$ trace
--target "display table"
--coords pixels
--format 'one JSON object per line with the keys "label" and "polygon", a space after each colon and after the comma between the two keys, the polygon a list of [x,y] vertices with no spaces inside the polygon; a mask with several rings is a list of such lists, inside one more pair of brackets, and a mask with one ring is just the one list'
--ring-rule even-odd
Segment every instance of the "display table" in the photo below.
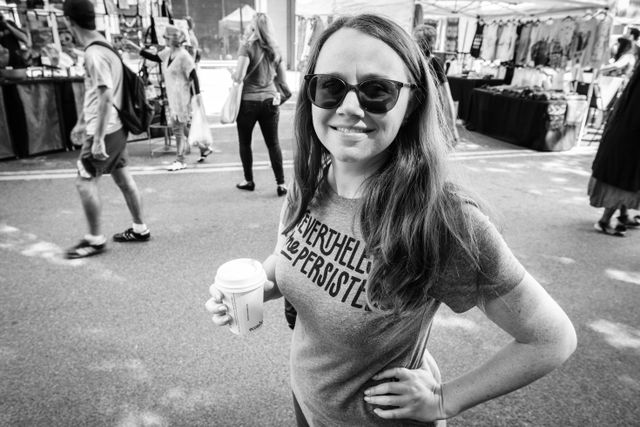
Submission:
{"label": "display table", "polygon": [[4,111],[0,111],[0,159],[4,158],[25,157],[53,151],[68,149],[72,147],[70,139],[70,132],[77,120],[83,92],[83,80],[80,76],[76,78],[39,78],[19,80],[8,80],[0,81],[1,94],[4,105]]}
{"label": "display table", "polygon": [[447,76],[453,100],[458,102],[458,118],[467,121],[469,117],[471,108],[471,97],[473,89],[486,85],[495,86],[505,84],[505,80],[491,79],[474,79],[457,76]]}
{"label": "display table", "polygon": [[563,100],[535,100],[508,94],[504,94],[484,89],[474,89],[471,98],[471,111],[467,126],[469,130],[480,132],[517,145],[540,151],[562,151],[570,149],[576,145],[581,121],[587,107],[586,98],[580,95],[574,95],[571,101]]}

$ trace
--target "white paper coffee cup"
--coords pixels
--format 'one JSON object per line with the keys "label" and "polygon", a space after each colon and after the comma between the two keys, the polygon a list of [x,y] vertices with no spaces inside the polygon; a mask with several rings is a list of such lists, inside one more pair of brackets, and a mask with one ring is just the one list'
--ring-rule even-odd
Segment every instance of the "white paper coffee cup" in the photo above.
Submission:
{"label": "white paper coffee cup", "polygon": [[230,329],[234,334],[245,335],[259,328],[263,323],[263,304],[264,300],[263,287],[266,280],[266,274],[260,262],[256,260],[244,258],[229,261],[223,264],[218,268],[214,283],[210,286],[215,288],[223,294],[223,301],[228,307],[228,313],[231,318]]}

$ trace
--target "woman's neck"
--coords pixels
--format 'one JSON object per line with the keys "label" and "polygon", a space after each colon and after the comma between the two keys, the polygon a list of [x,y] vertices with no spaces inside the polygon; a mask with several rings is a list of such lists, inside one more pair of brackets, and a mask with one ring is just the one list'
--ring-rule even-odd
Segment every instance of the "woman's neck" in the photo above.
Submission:
{"label": "woman's neck", "polygon": [[328,179],[329,183],[335,192],[340,196],[349,199],[355,199],[363,197],[364,185],[365,181],[378,169],[377,165],[369,165],[363,166],[356,163],[350,163],[337,162],[333,158],[328,174]]}

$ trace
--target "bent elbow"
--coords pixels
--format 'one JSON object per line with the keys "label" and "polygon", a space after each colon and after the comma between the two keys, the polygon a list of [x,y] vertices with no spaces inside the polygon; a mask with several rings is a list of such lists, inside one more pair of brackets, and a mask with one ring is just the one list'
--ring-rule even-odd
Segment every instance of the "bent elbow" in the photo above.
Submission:
{"label": "bent elbow", "polygon": [[573,325],[571,321],[568,321],[567,323],[565,336],[563,342],[564,356],[564,360],[566,360],[573,354],[577,347],[577,334]]}
{"label": "bent elbow", "polygon": [[559,329],[553,344],[552,356],[550,358],[551,369],[554,369],[562,365],[574,352],[577,347],[577,335],[574,327],[571,321],[567,317]]}

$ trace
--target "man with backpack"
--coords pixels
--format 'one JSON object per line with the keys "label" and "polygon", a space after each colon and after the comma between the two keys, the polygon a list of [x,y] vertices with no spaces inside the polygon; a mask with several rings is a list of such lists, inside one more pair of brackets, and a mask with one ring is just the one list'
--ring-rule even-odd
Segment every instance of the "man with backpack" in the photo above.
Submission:
{"label": "man with backpack", "polygon": [[142,242],[150,240],[150,232],[142,218],[142,206],[141,197],[135,182],[128,168],[127,133],[119,117],[118,109],[122,109],[123,95],[123,64],[115,51],[104,45],[107,40],[96,30],[94,5],[90,0],[65,0],[63,7],[64,14],[69,20],[68,25],[78,44],[85,46],[85,90],[83,110],[71,134],[71,138],[74,143],[83,146],[77,163],[78,173],[76,185],[89,226],[89,232],[77,245],[66,251],[66,257],[71,259],[92,256],[104,252],[106,248],[106,239],[101,229],[101,203],[98,187],[99,178],[104,174],[110,174],[123,194],[133,220],[133,226],[121,233],[114,234],[113,239],[117,242]]}

